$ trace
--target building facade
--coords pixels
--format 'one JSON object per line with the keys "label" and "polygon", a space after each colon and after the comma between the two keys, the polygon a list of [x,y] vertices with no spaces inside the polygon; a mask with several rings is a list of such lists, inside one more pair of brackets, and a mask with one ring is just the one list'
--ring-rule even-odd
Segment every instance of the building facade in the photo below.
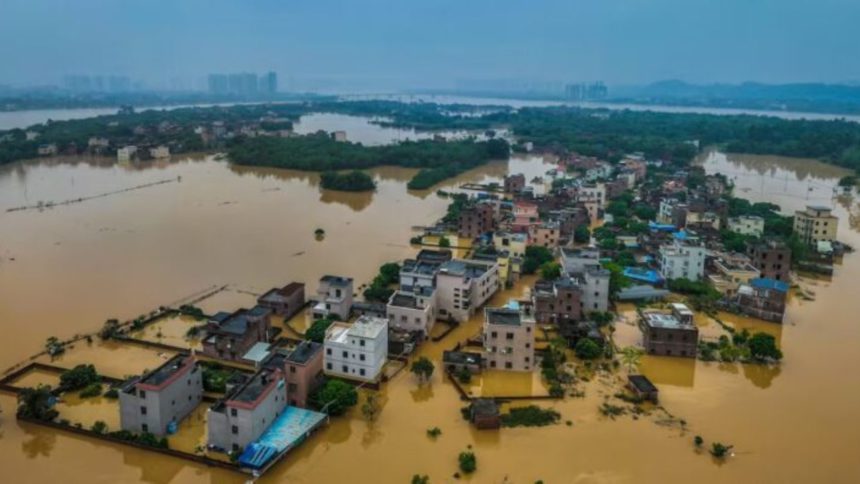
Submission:
{"label": "building facade", "polygon": [[273,288],[258,298],[257,303],[261,306],[266,307],[272,310],[274,314],[283,317],[285,320],[290,318],[297,313],[304,307],[305,301],[305,287],[303,283],[293,282],[281,288]]}
{"label": "building facade", "polygon": [[122,429],[137,433],[147,432],[161,437],[176,430],[175,428],[200,402],[203,394],[202,373],[192,357],[178,354],[156,369],[138,378],[134,378],[123,385],[118,393],[120,408],[120,422]]}
{"label": "building facade", "polygon": [[317,292],[317,302],[313,308],[312,313],[317,318],[333,317],[344,320],[349,319],[353,302],[353,278],[330,275],[325,275],[320,280]]}
{"label": "building facade", "polygon": [[387,359],[388,349],[388,329],[389,323],[387,319],[367,316],[362,316],[352,324],[337,322],[331,325],[326,332],[324,343],[325,352],[324,356],[325,374],[359,381],[376,382],[381,376],[383,367]]}
{"label": "building facade", "polygon": [[463,323],[499,289],[499,271],[497,262],[493,261],[465,260],[454,259],[440,266],[437,276],[437,290],[438,318],[449,319]]}
{"label": "building facade", "polygon": [[800,239],[800,240],[808,245],[814,245],[821,241],[832,242],[836,240],[838,224],[838,218],[832,214],[831,208],[820,206],[807,206],[805,210],[800,210],[795,212],[793,231]]}
{"label": "building facade", "polygon": [[501,308],[486,308],[483,328],[484,360],[487,367],[493,369],[516,371],[531,371],[535,366],[534,355],[535,321],[531,314],[517,309]]}
{"label": "building facade", "polygon": [[695,358],[698,350],[698,328],[692,322],[692,315],[688,322],[680,319],[674,314],[669,314],[656,311],[640,311],[641,323],[645,348],[648,354],[660,356],[675,356]]}

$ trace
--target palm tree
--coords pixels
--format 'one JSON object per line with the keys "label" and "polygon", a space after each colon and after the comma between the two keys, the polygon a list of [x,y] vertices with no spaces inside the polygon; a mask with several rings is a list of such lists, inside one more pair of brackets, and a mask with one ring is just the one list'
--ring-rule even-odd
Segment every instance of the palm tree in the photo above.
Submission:
{"label": "palm tree", "polygon": [[621,360],[627,369],[629,373],[633,373],[639,366],[642,354],[642,350],[632,346],[629,346],[622,349],[620,353],[621,355]]}

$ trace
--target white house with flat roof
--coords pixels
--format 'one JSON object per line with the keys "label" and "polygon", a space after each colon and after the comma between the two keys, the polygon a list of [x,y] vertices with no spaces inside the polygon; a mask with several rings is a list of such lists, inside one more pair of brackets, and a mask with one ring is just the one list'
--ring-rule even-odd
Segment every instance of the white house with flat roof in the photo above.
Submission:
{"label": "white house with flat roof", "polygon": [[335,322],[327,329],[324,344],[324,371],[327,375],[355,380],[373,382],[378,381],[387,358],[388,350],[388,319],[364,315],[351,324],[340,322]]}
{"label": "white house with flat roof", "polygon": [[703,278],[706,255],[706,248],[701,246],[677,240],[672,244],[661,246],[660,251],[660,265],[662,275],[667,279],[675,279],[684,278],[692,281],[696,281]]}
{"label": "white house with flat roof", "polygon": [[764,234],[764,220],[762,217],[751,215],[741,215],[743,216],[733,217],[728,219],[728,227],[729,231],[739,234],[760,237]]}
{"label": "white house with flat roof", "polygon": [[445,263],[441,266],[437,275],[437,297],[438,317],[445,319],[452,319],[459,322],[464,322],[499,289],[499,267],[497,261],[466,260],[454,259]]}

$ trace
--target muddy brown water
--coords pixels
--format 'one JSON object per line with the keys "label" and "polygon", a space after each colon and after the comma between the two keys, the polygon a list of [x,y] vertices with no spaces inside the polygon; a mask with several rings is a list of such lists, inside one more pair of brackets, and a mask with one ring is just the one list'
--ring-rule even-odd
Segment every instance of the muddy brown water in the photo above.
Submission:
{"label": "muddy brown water", "polygon": [[[453,482],[457,453],[472,445],[479,467],[469,482],[681,482],[860,482],[860,390],[855,373],[860,367],[860,329],[855,318],[860,311],[858,256],[847,256],[830,280],[807,280],[816,301],[793,299],[784,327],[738,319],[727,323],[768,330],[778,337],[787,359],[779,369],[645,357],[641,368],[661,389],[661,402],[676,420],[658,411],[634,420],[629,414],[612,420],[600,415],[596,408],[618,388],[617,375],[601,375],[579,385],[585,397],[540,404],[556,408],[571,423],[538,429],[474,430],[461,421],[457,392],[438,372],[422,387],[405,371],[384,387],[380,419],[369,425],[357,411],[332,423],[283,460],[261,482],[409,482],[413,474],[428,474],[433,482]],[[381,263],[412,256],[411,226],[428,224],[443,213],[447,202],[432,192],[409,192],[404,185],[414,171],[395,168],[372,170],[380,185],[374,194],[344,194],[321,191],[315,174],[233,167],[206,157],[159,164],[122,166],[106,160],[43,161],[0,168],[0,367],[6,367],[39,350],[48,336],[64,337],[97,329],[107,317],[129,318],[217,284],[253,293],[290,280],[306,281],[311,292],[319,275],[330,272],[368,281]],[[11,482],[242,482],[242,477],[158,455],[20,424],[13,419],[14,399],[0,395],[0,465]],[[728,155],[713,152],[701,158],[708,172],[722,171],[735,180],[739,194],[756,201],[774,201],[790,211],[809,203],[829,204],[841,170],[806,160]],[[497,181],[508,171],[525,171],[529,180],[552,167],[535,157],[488,165],[442,185],[447,189],[463,182]],[[43,201],[69,199],[180,176],[179,182],[48,210],[5,213],[6,208]],[[93,352],[108,375],[151,363],[143,349],[125,354],[108,347]],[[834,203],[840,222],[840,239],[859,247],[856,200],[843,197]],[[480,383],[482,392],[544,391],[538,380],[489,375]],[[720,465],[692,447],[693,435],[733,444],[736,455]],[[439,364],[442,350],[480,331],[478,316],[438,343],[420,350]],[[101,400],[82,402],[72,399],[65,404],[80,421],[93,421],[113,408]],[[220,306],[244,304],[250,296],[227,291],[217,300]],[[524,284],[495,296],[493,305],[523,294]],[[190,446],[201,438],[200,429],[190,429],[176,444]],[[438,426],[443,434],[433,441],[425,433]],[[317,226],[327,231],[323,241],[313,238]],[[689,430],[680,429],[676,419],[685,419]]]}

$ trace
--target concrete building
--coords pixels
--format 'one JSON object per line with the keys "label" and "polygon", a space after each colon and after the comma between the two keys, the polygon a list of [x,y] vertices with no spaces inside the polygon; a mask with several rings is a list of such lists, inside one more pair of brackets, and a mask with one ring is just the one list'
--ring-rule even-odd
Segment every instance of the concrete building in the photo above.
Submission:
{"label": "concrete building", "polygon": [[532,291],[532,303],[534,307],[533,314],[537,324],[556,324],[567,321],[576,321],[581,319],[583,306],[582,299],[582,289],[571,278],[564,278],[554,281],[538,281]]}
{"label": "concrete building", "polygon": [[482,354],[463,351],[449,351],[445,350],[442,359],[445,370],[455,375],[463,371],[467,371],[472,374],[480,373],[483,366]]}
{"label": "concrete building", "polygon": [[530,245],[534,245],[552,249],[558,247],[561,236],[560,225],[557,221],[544,221],[539,224],[530,226],[530,230],[529,237]]}
{"label": "concrete building", "polygon": [[163,436],[176,430],[176,426],[200,403],[203,394],[202,373],[193,358],[186,355],[176,355],[159,367],[143,376],[132,379],[123,384],[118,393],[120,408],[120,424],[122,429],[137,433],[149,432],[157,436]]}
{"label": "concrete building", "polygon": [[531,314],[517,309],[501,308],[486,308],[483,329],[484,360],[487,368],[517,371],[531,371],[535,366],[534,356],[535,326],[535,321]]}
{"label": "concrete building", "polygon": [[124,147],[117,150],[117,161],[124,162],[131,161],[135,156],[137,151],[137,147],[133,145],[129,145]]}
{"label": "concrete building", "polygon": [[289,405],[304,408],[308,407],[308,396],[324,381],[323,370],[324,361],[322,344],[306,340],[299,343],[293,350],[277,350],[267,364],[276,366],[283,369],[287,386],[287,394]]}
{"label": "concrete building", "polygon": [[337,322],[331,325],[326,332],[324,343],[325,351],[324,359],[325,365],[324,374],[360,381],[377,382],[381,376],[383,367],[386,361],[388,352],[388,327],[389,323],[387,319],[367,316],[362,316],[352,324]]}
{"label": "concrete building", "polygon": [[793,229],[801,241],[811,246],[816,245],[819,241],[832,242],[836,240],[838,224],[838,218],[832,214],[832,210],[827,207],[810,205],[804,210],[795,211],[794,224]]}
{"label": "concrete building", "polygon": [[37,151],[38,156],[55,156],[58,151],[56,144],[50,143],[52,144],[45,144],[38,146]]}
{"label": "concrete building", "polygon": [[504,189],[505,193],[514,194],[521,192],[525,188],[526,184],[526,179],[524,174],[520,173],[519,174],[507,175],[504,179]]}
{"label": "concrete building", "polygon": [[287,404],[287,387],[282,369],[274,363],[267,365],[242,384],[237,386],[223,399],[212,406],[207,413],[208,447],[227,452],[240,452],[250,443],[255,442],[283,411]]}
{"label": "concrete building", "polygon": [[677,356],[695,358],[697,354],[699,329],[692,322],[682,321],[673,314],[668,314],[656,311],[640,311],[641,320],[640,324],[644,339],[645,348],[648,354],[662,356]]}
{"label": "concrete building", "polygon": [[424,338],[428,337],[435,323],[436,317],[435,303],[436,303],[435,288],[426,288],[423,293],[411,293],[396,291],[391,297],[386,307],[386,313],[392,328],[408,332],[420,332]]}
{"label": "concrete building", "polygon": [[305,304],[305,287],[303,283],[293,282],[281,288],[274,288],[268,291],[257,299],[258,305],[271,309],[275,315],[281,316],[286,320],[290,318],[301,310]]}
{"label": "concrete building", "polygon": [[788,283],[771,279],[759,278],[751,280],[748,284],[740,286],[735,297],[734,302],[738,311],[745,315],[773,322],[782,323],[784,317],[789,289]]}
{"label": "concrete building", "polygon": [[672,244],[664,245],[660,247],[660,266],[661,274],[667,279],[675,279],[684,278],[692,281],[696,281],[702,279],[704,275],[706,252],[705,247],[700,246],[693,242],[680,240],[676,239]]}
{"label": "concrete building", "polygon": [[158,146],[150,148],[149,153],[150,157],[156,159],[162,159],[170,157],[170,151],[168,147],[163,145]]}
{"label": "concrete building", "polygon": [[258,305],[251,309],[239,309],[233,313],[221,312],[215,314],[208,322],[206,328],[206,335],[203,341],[203,354],[213,358],[234,361],[242,361],[248,352],[258,343],[269,343],[269,338],[271,310]]}
{"label": "concrete building", "polygon": [[606,186],[602,183],[598,183],[593,185],[586,185],[580,186],[577,190],[577,201],[585,203],[592,202],[596,202],[599,210],[604,210],[606,205]]}
{"label": "concrete building", "polygon": [[792,255],[791,250],[784,242],[774,239],[765,239],[752,244],[748,247],[748,251],[752,265],[758,269],[761,278],[767,278],[787,282],[790,280],[791,259]]}
{"label": "concrete building", "polygon": [[764,221],[763,217],[748,215],[743,216],[728,218],[728,229],[729,231],[743,235],[758,237],[762,236],[764,232]]}
{"label": "concrete building", "polygon": [[528,244],[528,238],[527,234],[521,233],[495,232],[493,238],[493,244],[497,252],[507,252],[508,255],[512,257],[524,257],[526,247]]}
{"label": "concrete building", "polygon": [[495,210],[492,204],[478,202],[469,207],[462,209],[458,221],[458,237],[470,240],[474,239],[495,229]]}
{"label": "concrete building", "polygon": [[349,319],[353,302],[353,279],[351,278],[329,275],[325,275],[320,280],[317,292],[317,302],[312,311],[315,318],[323,318],[331,316],[344,320]]}
{"label": "concrete building", "polygon": [[340,142],[347,142],[348,140],[346,131],[335,131],[332,133],[332,137],[335,141]]}
{"label": "concrete building", "polygon": [[582,314],[587,314],[593,312],[606,312],[609,308],[609,287],[611,272],[599,266],[587,266],[583,274],[575,280],[581,288],[582,297],[581,295]]}
{"label": "concrete building", "polygon": [[497,261],[462,260],[454,259],[440,266],[437,276],[437,297],[438,317],[457,321],[464,322],[499,289],[499,273]]}
{"label": "concrete building", "polygon": [[718,273],[709,275],[709,278],[716,289],[722,293],[728,295],[733,295],[741,285],[746,284],[751,280],[759,277],[759,270],[744,256],[726,256],[714,260],[714,267]]}
{"label": "concrete building", "polygon": [[514,232],[523,233],[529,233],[531,225],[536,225],[540,223],[538,208],[536,204],[524,201],[518,201],[514,203],[513,212],[514,219],[511,226]]}

